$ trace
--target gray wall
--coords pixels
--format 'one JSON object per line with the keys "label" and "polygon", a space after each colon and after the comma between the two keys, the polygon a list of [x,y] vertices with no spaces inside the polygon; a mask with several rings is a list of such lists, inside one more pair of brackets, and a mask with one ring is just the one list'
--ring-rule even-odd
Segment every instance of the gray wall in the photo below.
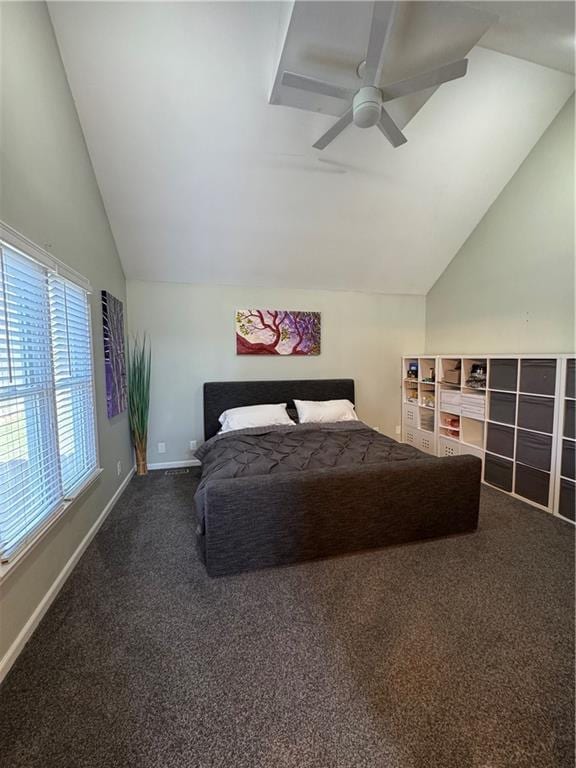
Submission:
{"label": "gray wall", "polygon": [[[153,346],[153,361],[149,447],[149,462],[183,461],[190,458],[189,440],[202,440],[202,383],[210,380],[271,379],[349,377],[356,379],[358,412],[362,419],[392,436],[400,422],[400,358],[402,354],[421,351],[424,343],[424,297],[354,293],[350,292],[255,288],[128,281],[129,326],[132,332],[148,332]],[[235,346],[235,311],[253,307],[320,311],[322,315],[322,352],[318,357],[237,356]],[[166,454],[158,454],[157,442],[166,442]]]}
{"label": "gray wall", "polygon": [[[5,654],[122,481],[133,463],[125,414],[109,422],[106,415],[104,385],[102,331],[99,290],[106,289],[125,301],[125,280],[92,169],[53,33],[47,9],[44,3],[5,3],[0,6],[2,15],[1,66],[1,181],[0,218],[90,279],[94,290],[91,297],[101,466],[105,471],[95,485],[60,520],[39,543],[0,583],[0,661]],[[117,461],[122,461],[122,477],[117,477]]]}
{"label": "gray wall", "polygon": [[572,96],[428,294],[426,304],[426,350],[431,353],[454,352],[572,352],[574,346],[574,96]]}

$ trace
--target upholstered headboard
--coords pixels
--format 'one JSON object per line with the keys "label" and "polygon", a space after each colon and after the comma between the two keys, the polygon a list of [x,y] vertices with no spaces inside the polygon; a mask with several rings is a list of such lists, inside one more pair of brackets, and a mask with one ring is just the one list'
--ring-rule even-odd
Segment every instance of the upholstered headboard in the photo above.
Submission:
{"label": "upholstered headboard", "polygon": [[305,400],[347,399],[354,403],[354,379],[313,379],[307,380],[208,382],[204,384],[204,436],[206,440],[215,435],[220,430],[219,417],[222,412],[230,408],[271,403],[287,403],[289,408],[293,407],[293,398]]}

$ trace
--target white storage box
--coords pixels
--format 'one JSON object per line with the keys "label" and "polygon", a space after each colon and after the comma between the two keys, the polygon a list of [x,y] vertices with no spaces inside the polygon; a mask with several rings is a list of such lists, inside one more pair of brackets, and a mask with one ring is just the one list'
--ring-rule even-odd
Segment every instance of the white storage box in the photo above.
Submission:
{"label": "white storage box", "polygon": [[419,430],[417,447],[424,452],[432,455],[436,455],[436,442],[434,434],[423,430]]}
{"label": "white storage box", "polygon": [[404,423],[406,427],[418,427],[418,407],[414,405],[405,404],[403,413],[404,419]]}
{"label": "white storage box", "polygon": [[461,447],[459,442],[445,437],[439,436],[439,448],[438,455],[443,456],[453,456],[460,455],[460,449]]}
{"label": "white storage box", "polygon": [[418,434],[418,430],[411,428],[405,428],[403,434],[403,442],[418,448],[418,441],[419,443]]}
{"label": "white storage box", "polygon": [[461,393],[446,390],[442,390],[440,394],[440,406],[441,410],[456,414],[460,414],[461,404]]}
{"label": "white storage box", "polygon": [[461,413],[463,416],[483,421],[485,418],[485,399],[484,395],[463,393],[461,399]]}

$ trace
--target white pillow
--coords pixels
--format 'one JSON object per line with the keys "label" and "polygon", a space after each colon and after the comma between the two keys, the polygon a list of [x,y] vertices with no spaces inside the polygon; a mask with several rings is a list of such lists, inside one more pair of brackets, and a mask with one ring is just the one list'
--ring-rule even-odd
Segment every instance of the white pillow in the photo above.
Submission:
{"label": "white pillow", "polygon": [[293,425],[294,423],[287,414],[286,407],[287,403],[281,404],[270,404],[233,408],[227,410],[220,415],[219,420],[222,427],[221,432],[256,427],[274,425]]}
{"label": "white pillow", "polygon": [[300,423],[352,421],[358,420],[353,404],[349,400],[343,399],[342,400],[308,401],[294,400]]}

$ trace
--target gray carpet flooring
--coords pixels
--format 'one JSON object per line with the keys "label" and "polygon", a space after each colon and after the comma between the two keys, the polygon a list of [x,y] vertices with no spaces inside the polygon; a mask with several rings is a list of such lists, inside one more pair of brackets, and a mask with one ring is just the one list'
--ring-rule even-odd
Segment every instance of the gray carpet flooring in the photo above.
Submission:
{"label": "gray carpet flooring", "polygon": [[3,768],[394,768],[556,768],[573,766],[573,654],[574,566],[573,527],[494,491],[483,489],[481,524],[476,534],[214,580],[207,578],[195,554],[190,506],[196,480],[193,474],[170,476],[156,472],[147,478],[134,479],[66,584],[0,690],[0,763]]}

